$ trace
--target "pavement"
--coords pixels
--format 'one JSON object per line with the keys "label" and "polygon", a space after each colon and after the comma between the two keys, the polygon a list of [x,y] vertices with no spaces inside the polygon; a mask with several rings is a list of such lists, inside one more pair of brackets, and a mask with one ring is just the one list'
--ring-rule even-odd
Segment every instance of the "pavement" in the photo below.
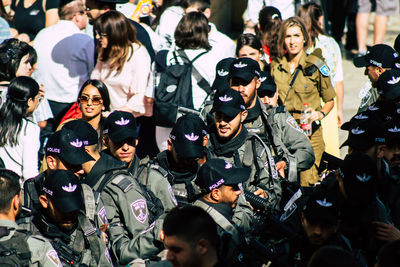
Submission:
{"label": "pavement", "polygon": [[[344,121],[348,121],[356,112],[360,103],[360,99],[358,96],[359,92],[362,87],[368,80],[367,76],[364,75],[365,68],[357,68],[354,66],[352,61],[347,60],[343,57],[344,85],[344,101],[343,105]],[[395,39],[400,32],[400,16],[392,16],[389,21],[386,34],[384,39],[384,43],[393,46]],[[367,44],[372,46],[373,42],[373,14],[370,18],[368,40]],[[347,131],[339,130],[339,140],[341,145],[347,138]],[[345,147],[340,150],[342,159],[347,153],[347,147]]]}

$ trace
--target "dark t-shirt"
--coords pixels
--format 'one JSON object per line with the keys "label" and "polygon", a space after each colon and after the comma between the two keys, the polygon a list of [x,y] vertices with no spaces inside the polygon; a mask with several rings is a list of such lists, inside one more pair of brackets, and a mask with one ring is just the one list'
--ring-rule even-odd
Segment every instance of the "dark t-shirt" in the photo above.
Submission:
{"label": "dark t-shirt", "polygon": [[[15,11],[14,17],[11,23],[10,22],[11,27],[17,29],[20,34],[24,33],[28,34],[31,40],[33,40],[39,31],[45,27],[45,12],[43,9],[43,0],[36,0],[30,7],[26,8],[24,6],[24,0],[12,0],[11,9]],[[58,8],[59,4],[59,0],[44,0],[46,10]]]}

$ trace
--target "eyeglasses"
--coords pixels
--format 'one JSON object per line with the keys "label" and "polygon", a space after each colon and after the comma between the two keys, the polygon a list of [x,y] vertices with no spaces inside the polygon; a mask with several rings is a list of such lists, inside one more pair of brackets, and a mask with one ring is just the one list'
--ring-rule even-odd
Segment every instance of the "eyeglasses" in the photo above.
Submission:
{"label": "eyeglasses", "polygon": [[96,30],[94,31],[95,35],[95,36],[99,36],[101,38],[107,37],[107,34],[102,32],[100,32]]}
{"label": "eyeglasses", "polygon": [[83,96],[79,97],[79,100],[81,104],[87,104],[91,99],[92,104],[96,106],[102,104],[103,102],[101,97],[97,96],[93,96],[92,98],[86,95],[81,95]]}

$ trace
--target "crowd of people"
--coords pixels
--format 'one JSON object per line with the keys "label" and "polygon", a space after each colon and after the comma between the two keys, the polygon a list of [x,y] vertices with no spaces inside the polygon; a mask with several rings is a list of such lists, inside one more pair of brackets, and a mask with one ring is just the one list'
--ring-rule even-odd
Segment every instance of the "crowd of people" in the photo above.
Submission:
{"label": "crowd of people", "polygon": [[[298,5],[265,6],[259,1],[250,1],[245,18],[257,12],[257,20],[245,20],[246,31],[234,41],[209,21],[211,15],[210,0],[174,0],[167,1],[83,0],[38,1],[12,1],[11,7],[15,12],[12,26],[18,29],[18,38],[6,38],[0,46],[0,262],[14,266],[178,266],[188,267],[257,266],[374,266],[385,267],[398,266],[400,258],[400,34],[393,46],[376,44],[354,58],[354,67],[363,68],[370,81],[361,89],[362,100],[357,113],[346,123],[343,117],[344,88],[341,46],[324,31],[324,7],[314,2]],[[342,159],[338,157],[338,128],[348,132],[348,138],[340,147],[348,146],[348,154]],[[22,14],[28,4],[42,24],[28,22],[31,18]],[[292,9],[297,15],[284,18]]]}

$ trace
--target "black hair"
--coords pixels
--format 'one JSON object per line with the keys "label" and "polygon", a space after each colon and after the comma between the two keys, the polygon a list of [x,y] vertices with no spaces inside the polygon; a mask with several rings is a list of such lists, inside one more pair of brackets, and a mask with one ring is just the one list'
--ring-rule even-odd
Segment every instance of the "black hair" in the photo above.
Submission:
{"label": "black hair", "polygon": [[264,44],[268,47],[270,55],[271,61],[279,56],[278,51],[278,43],[279,33],[280,27],[282,23],[282,19],[280,11],[276,8],[272,6],[265,6],[259,13],[259,24],[260,28],[258,34],[259,38],[262,42]]}
{"label": "black hair", "polygon": [[18,137],[22,127],[22,122],[26,115],[26,112],[28,107],[27,103],[29,99],[34,99],[39,92],[39,86],[37,82],[33,79],[29,77],[25,76],[21,76],[15,78],[11,81],[9,86],[7,92],[6,100],[2,104],[0,111],[0,146],[4,146],[7,144],[13,146],[18,145]]}
{"label": "black hair", "polygon": [[199,10],[199,11],[204,12],[208,7],[209,9],[211,5],[210,0],[183,0],[182,5],[183,8],[186,9],[189,7],[196,5]]}
{"label": "black hair", "polygon": [[37,57],[36,53],[33,47],[28,44],[28,43],[20,41],[14,38],[10,38],[12,39],[7,39],[0,44],[0,81],[9,81],[16,77],[16,73],[21,62],[21,60],[25,55],[29,54],[29,58],[28,61],[32,64],[36,63]]}
{"label": "black hair", "polygon": [[200,207],[192,206],[185,206],[183,207],[176,207],[170,211],[164,219],[163,228],[165,236],[175,236],[191,244],[195,244],[202,238],[208,241],[213,248],[217,249],[219,241],[219,237],[217,232],[217,228],[216,224],[210,215]]}
{"label": "black hair", "polygon": [[238,38],[236,46],[236,56],[238,57],[239,52],[242,47],[245,46],[250,46],[250,47],[259,51],[262,53],[262,46],[261,42],[256,35],[249,33],[244,33],[246,34],[241,34]]}
{"label": "black hair", "polygon": [[384,245],[381,249],[378,255],[378,267],[396,267],[399,265],[400,259],[400,240],[396,240],[394,241]]}
{"label": "black hair", "polygon": [[175,40],[176,45],[180,48],[185,49],[202,49],[210,50],[211,46],[208,40],[208,34],[210,30],[208,23],[208,20],[203,13],[199,12],[191,12],[182,17],[177,26],[174,34]]}
{"label": "black hair", "polygon": [[340,247],[336,246],[323,246],[316,251],[312,256],[307,266],[308,267],[335,267],[339,266],[344,267],[361,267],[360,263],[355,257],[352,253]]}
{"label": "black hair", "polygon": [[14,196],[20,193],[21,189],[19,179],[20,181],[20,176],[16,174],[16,173],[10,170],[4,169],[0,169],[0,213],[6,213],[9,211],[12,199]]}

